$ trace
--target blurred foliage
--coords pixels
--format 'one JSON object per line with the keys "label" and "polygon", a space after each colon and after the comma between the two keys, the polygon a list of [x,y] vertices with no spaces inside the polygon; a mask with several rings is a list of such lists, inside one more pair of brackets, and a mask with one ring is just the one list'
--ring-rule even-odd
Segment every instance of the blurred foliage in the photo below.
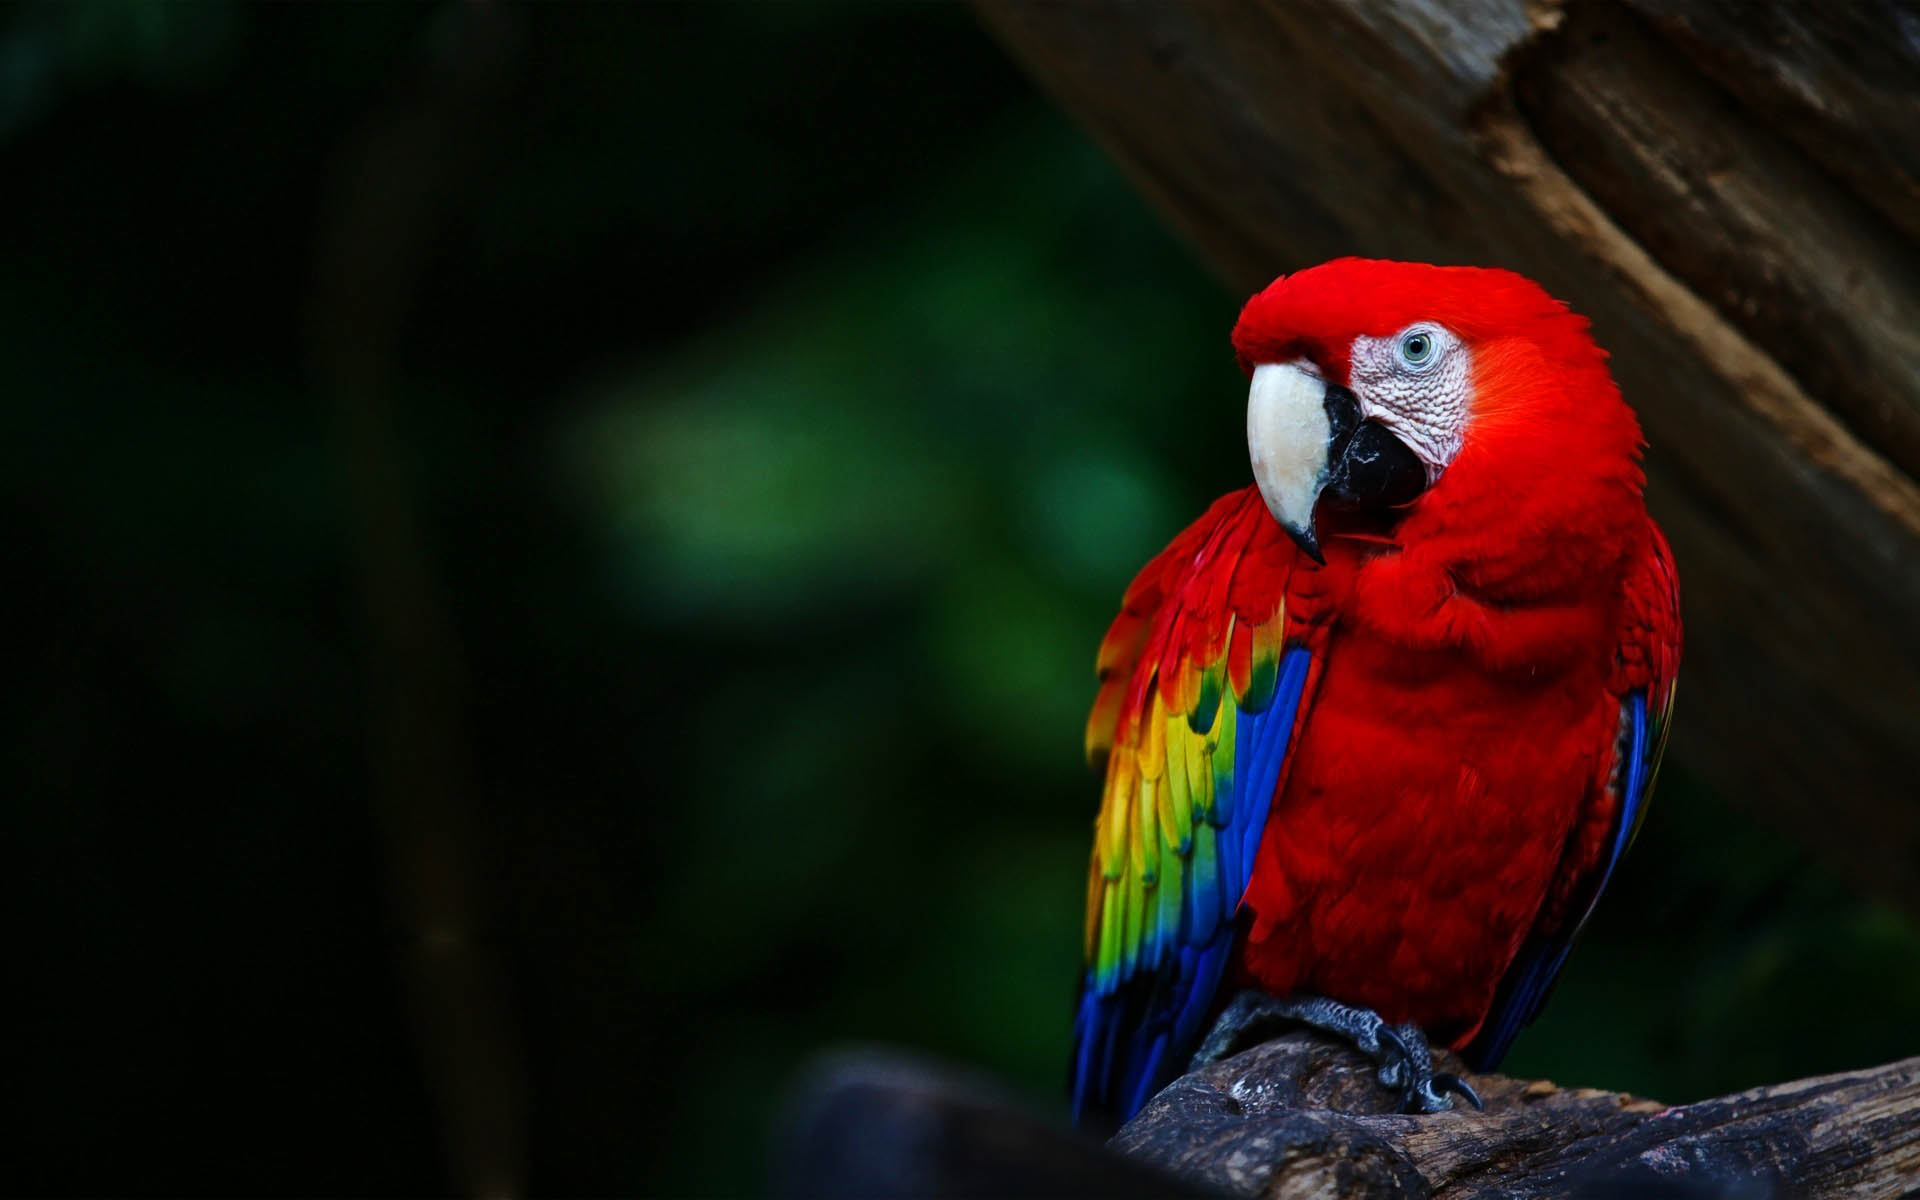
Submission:
{"label": "blurred foliage", "polygon": [[[1131,572],[1218,492],[1243,483],[1242,386],[1225,341],[1236,307],[1091,145],[1026,84],[957,7],[789,6],[517,9],[513,93],[435,243],[396,379],[410,472],[466,669],[491,947],[505,959],[526,1084],[536,1192],[735,1192],[755,1187],[763,1127],[793,1066],[835,1039],[883,1039],[986,1065],[1051,1104],[1063,1081],[1093,783],[1079,760],[1093,649]],[[0,275],[0,475],[20,637],[7,704],[6,868],[23,1024],[9,1051],[13,1184],[24,1191],[442,1191],[449,1185],[400,987],[370,788],[365,654],[341,436],[307,378],[307,319],[335,150],[447,49],[444,8],[267,6],[23,4],[0,16],[0,128],[8,270]],[[1660,802],[1558,995],[1509,1068],[1678,1100],[1911,1054],[1917,931],[1669,765]]]}

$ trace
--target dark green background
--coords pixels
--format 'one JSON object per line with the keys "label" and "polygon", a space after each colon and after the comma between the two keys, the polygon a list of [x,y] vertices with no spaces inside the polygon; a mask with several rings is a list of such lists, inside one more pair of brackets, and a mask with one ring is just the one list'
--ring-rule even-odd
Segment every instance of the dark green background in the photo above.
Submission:
{"label": "dark green background", "polygon": [[[1060,1105],[1094,784],[1079,761],[1093,650],[1129,574],[1214,494],[1244,482],[1243,387],[1225,340],[1240,299],[1211,280],[1098,151],[1019,75],[960,7],[786,6],[511,9],[503,82],[427,235],[392,361],[401,466],[459,666],[460,751],[471,761],[484,947],[499,960],[524,1083],[529,1182],[537,1192],[738,1192],[759,1186],[765,1123],[795,1065],[836,1039],[886,1040],[984,1066],[1045,1104]],[[455,7],[87,3],[0,9],[0,481],[14,644],[7,656],[5,805],[7,1186],[21,1192],[435,1192],[453,1186],[404,1000],[376,811],[372,697],[382,686],[359,596],[357,526],[339,407],[316,382],[313,312],[334,196],[357,176],[340,147],[444,78],[462,18]],[[1554,1002],[1508,1067],[1677,1101],[1915,1052],[1916,929],[1688,778],[1685,686],[1674,750],[1654,814]]]}

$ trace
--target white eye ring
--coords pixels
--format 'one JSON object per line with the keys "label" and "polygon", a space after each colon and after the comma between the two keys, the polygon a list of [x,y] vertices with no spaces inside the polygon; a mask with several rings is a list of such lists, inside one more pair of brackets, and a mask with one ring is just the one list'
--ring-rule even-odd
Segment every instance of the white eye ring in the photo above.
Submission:
{"label": "white eye ring", "polygon": [[1401,363],[1410,370],[1423,371],[1429,368],[1439,359],[1442,347],[1438,332],[1429,327],[1419,326],[1405,331],[1398,339],[1397,350]]}

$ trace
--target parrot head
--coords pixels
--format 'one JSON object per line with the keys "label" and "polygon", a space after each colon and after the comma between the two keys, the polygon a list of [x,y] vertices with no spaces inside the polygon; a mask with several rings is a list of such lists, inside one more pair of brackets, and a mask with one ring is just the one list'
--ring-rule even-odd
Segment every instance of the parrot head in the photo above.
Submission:
{"label": "parrot head", "polygon": [[1269,511],[1305,553],[1323,562],[1322,522],[1393,521],[1463,494],[1521,496],[1542,475],[1623,466],[1637,476],[1638,426],[1614,385],[1584,320],[1527,278],[1504,270],[1343,258],[1278,279],[1246,303],[1233,334],[1234,348],[1250,383],[1246,424],[1253,475]]}

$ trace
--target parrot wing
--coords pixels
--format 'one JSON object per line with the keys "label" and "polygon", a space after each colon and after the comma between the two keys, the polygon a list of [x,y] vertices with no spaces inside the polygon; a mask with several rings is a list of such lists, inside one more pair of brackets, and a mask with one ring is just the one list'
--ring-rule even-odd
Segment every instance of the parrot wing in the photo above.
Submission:
{"label": "parrot wing", "polygon": [[1612,749],[1610,774],[1594,798],[1607,822],[1603,837],[1583,854],[1570,850],[1558,884],[1501,983],[1489,1015],[1463,1054],[1471,1067],[1482,1072],[1497,1066],[1520,1031],[1537,1016],[1561,967],[1644,819],[1669,731],[1680,655],[1681,629],[1677,577],[1665,538],[1649,521],[1648,549],[1629,576],[1625,608],[1625,627],[1617,649],[1612,694],[1619,698],[1618,740]]}
{"label": "parrot wing", "polygon": [[1289,622],[1286,594],[1298,553],[1269,515],[1256,489],[1225,495],[1140,572],[1101,648],[1098,664],[1101,685],[1086,732],[1089,759],[1105,766],[1105,784],[1090,867],[1083,981],[1075,1025],[1072,1087],[1076,1119],[1097,1112],[1124,1119],[1179,1070],[1201,1036],[1234,943],[1238,912],[1308,682],[1310,651],[1286,645]]}

